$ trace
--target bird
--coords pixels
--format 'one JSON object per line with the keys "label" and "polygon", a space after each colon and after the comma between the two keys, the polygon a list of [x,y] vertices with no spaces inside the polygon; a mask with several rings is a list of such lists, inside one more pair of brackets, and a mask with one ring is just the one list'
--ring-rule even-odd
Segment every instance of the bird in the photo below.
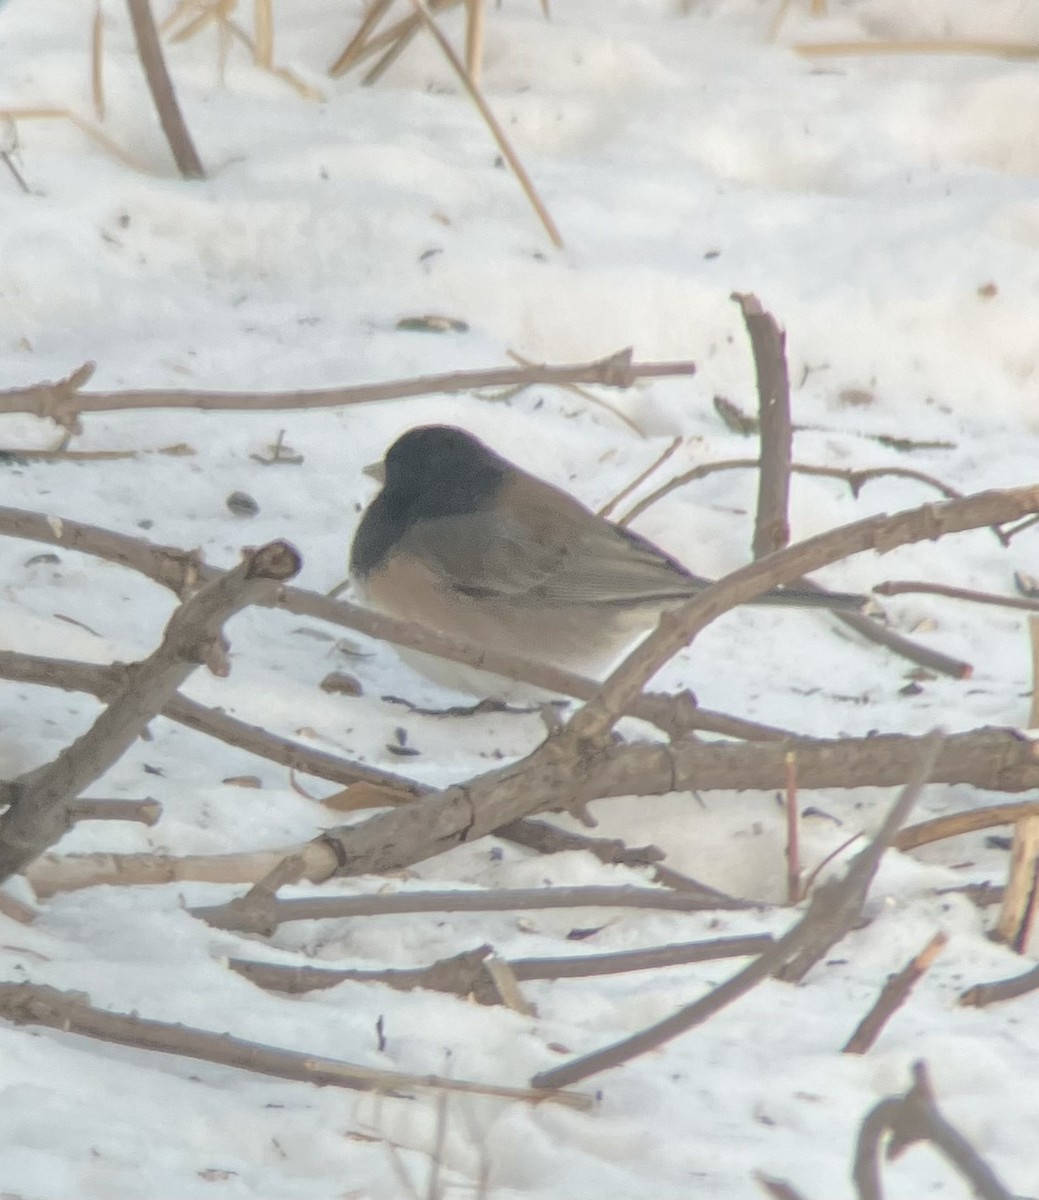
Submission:
{"label": "bird", "polygon": [[[433,424],[407,430],[387,450],[381,466],[382,488],[362,515],[350,549],[350,577],[361,596],[371,608],[474,644],[495,649],[599,678],[640,637],[656,625],[662,612],[685,602],[713,582],[690,571],[650,541],[592,511],[569,493],[521,469],[462,428]],[[427,654],[401,653],[426,676],[479,696],[502,698],[500,680],[486,672],[461,671]],[[860,612],[867,604],[866,596],[777,588],[759,595],[752,603]]]}

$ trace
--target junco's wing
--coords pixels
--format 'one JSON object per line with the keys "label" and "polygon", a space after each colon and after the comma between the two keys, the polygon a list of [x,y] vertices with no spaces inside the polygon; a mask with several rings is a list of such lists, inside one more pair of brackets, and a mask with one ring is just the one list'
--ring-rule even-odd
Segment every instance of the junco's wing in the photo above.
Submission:
{"label": "junco's wing", "polygon": [[614,526],[561,494],[548,506],[525,496],[524,503],[420,522],[406,533],[399,549],[422,559],[453,590],[475,598],[560,608],[594,605],[633,607],[691,595],[706,582],[693,578],[644,539]]}

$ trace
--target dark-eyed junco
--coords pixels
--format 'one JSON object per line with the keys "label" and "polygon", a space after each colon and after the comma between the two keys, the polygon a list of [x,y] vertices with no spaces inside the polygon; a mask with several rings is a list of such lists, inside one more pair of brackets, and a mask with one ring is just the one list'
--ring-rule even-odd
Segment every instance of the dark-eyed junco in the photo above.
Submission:
{"label": "dark-eyed junco", "polygon": [[[661,612],[683,602],[712,582],[693,574],[646,539],[599,516],[564,491],[525,472],[461,429],[443,425],[410,429],[389,448],[384,461],[384,486],[364,514],[352,544],[350,571],[359,589],[372,607],[478,645],[486,645],[588,675],[598,675],[658,621]],[[776,589],[759,596],[755,603],[862,611],[865,596]],[[488,676],[477,685],[449,676],[457,687],[486,693]]]}

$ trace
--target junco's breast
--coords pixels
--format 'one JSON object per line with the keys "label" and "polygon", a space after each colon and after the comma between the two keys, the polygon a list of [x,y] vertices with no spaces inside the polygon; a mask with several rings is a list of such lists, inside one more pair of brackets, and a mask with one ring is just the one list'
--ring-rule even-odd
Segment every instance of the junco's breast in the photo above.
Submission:
{"label": "junco's breast", "polygon": [[[383,567],[372,572],[359,587],[368,605],[377,610],[437,631],[475,646],[484,646],[593,677],[604,674],[639,633],[654,626],[657,613],[623,608],[604,612],[592,605],[571,606],[563,609],[505,601],[498,597],[474,597],[455,590],[428,566],[413,557],[398,553]],[[544,693],[502,677],[415,651],[400,650],[401,657],[433,681],[473,695],[503,699],[531,699]]]}

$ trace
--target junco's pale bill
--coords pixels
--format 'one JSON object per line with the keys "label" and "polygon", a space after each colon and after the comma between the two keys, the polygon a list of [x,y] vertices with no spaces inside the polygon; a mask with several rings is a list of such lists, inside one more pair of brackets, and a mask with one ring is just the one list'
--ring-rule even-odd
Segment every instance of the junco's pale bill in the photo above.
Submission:
{"label": "junco's pale bill", "polygon": [[[595,677],[611,666],[638,637],[656,625],[662,611],[680,604],[712,582],[693,574],[646,539],[599,516],[564,491],[525,472],[460,428],[430,425],[406,432],[389,448],[384,461],[384,486],[364,514],[351,547],[350,571],[359,590],[373,608],[478,645],[484,645]],[[760,595],[753,603],[861,611],[867,602],[865,596],[776,589]],[[487,695],[501,695],[485,672],[478,683],[449,674],[453,686]],[[423,654],[420,670],[443,680],[445,675]]]}

